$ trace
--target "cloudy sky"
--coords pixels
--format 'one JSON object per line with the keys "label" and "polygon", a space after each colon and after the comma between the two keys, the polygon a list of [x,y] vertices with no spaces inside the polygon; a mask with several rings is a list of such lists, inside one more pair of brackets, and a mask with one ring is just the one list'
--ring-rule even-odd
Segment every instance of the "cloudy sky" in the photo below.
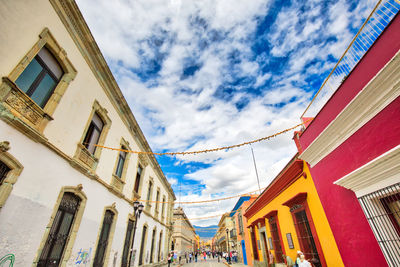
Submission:
{"label": "cloudy sky", "polygon": [[[157,152],[199,150],[235,144],[269,135],[299,123],[299,117],[314,94],[328,74],[374,6],[375,0],[295,1],[245,0],[77,0],[78,4],[92,32],[152,149]],[[258,188],[250,147],[246,147],[222,152],[180,157],[157,157],[164,172],[174,189],[178,200],[185,201],[207,199],[234,195],[252,191]],[[294,155],[296,151],[291,132],[271,140],[253,145],[261,186],[265,187]],[[217,215],[232,209],[237,199],[204,205],[183,206],[189,218]],[[218,223],[219,217],[206,220],[192,220],[193,224],[205,226]]]}

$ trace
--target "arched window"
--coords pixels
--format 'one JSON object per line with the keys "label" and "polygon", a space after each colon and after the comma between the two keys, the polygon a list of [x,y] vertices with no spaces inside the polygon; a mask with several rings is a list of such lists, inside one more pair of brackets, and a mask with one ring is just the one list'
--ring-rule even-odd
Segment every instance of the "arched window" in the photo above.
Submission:
{"label": "arched window", "polygon": [[46,241],[41,253],[37,266],[57,266],[59,265],[69,237],[74,220],[80,205],[81,199],[73,193],[65,192],[63,196],[54,219],[51,227]]}
{"label": "arched window", "polygon": [[114,212],[110,210],[106,210],[103,221],[97,246],[94,261],[94,266],[103,266],[105,261],[105,256],[107,252],[109,241],[110,234],[112,229],[114,218]]}

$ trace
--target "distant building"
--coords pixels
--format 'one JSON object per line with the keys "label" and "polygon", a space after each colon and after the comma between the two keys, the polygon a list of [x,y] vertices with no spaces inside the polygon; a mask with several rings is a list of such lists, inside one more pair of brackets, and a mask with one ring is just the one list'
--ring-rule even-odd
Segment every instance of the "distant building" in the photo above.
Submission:
{"label": "distant building", "polygon": [[229,215],[231,214],[229,213],[225,213],[221,218],[218,224],[218,229],[216,234],[215,235],[215,245],[218,251],[223,252],[231,251],[232,250],[232,246],[236,247],[236,231],[233,220],[232,219]]}
{"label": "distant building", "polygon": [[232,211],[230,214],[235,223],[237,236],[237,249],[239,261],[247,265],[252,265],[252,260],[249,234],[247,230],[247,219],[244,215],[245,211],[258,196],[259,195],[250,195],[248,196],[243,196],[239,198]]}
{"label": "distant building", "polygon": [[183,255],[187,252],[195,251],[198,247],[198,243],[199,241],[194,228],[190,222],[182,208],[183,207],[179,207],[174,209],[173,214],[173,229],[171,249],[172,250],[178,253],[178,255]]}
{"label": "distant building", "polygon": [[[15,255],[15,266],[73,266],[77,265],[98,266],[152,266],[166,261],[171,234],[172,208],[176,196],[153,155],[128,153],[123,150],[152,151],[145,138],[74,0],[26,1],[2,1],[0,8],[0,61],[0,159],[0,257],[10,253]],[[139,220],[133,214],[133,202],[139,199],[146,201],[144,209]],[[105,149],[100,146],[120,148],[121,152]],[[138,224],[136,234],[134,227],[136,219]]]}

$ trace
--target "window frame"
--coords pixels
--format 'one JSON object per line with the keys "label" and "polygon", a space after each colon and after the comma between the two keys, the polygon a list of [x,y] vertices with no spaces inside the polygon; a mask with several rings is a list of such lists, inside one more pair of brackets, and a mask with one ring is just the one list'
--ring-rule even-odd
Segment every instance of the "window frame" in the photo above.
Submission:
{"label": "window frame", "polygon": [[[43,133],[45,128],[49,121],[53,120],[52,115],[53,115],[67,88],[71,82],[77,76],[77,71],[68,58],[64,49],[60,46],[47,27],[39,35],[39,39],[10,73],[7,77],[3,77],[0,87],[0,95],[5,97],[1,101],[6,108],[7,112],[13,115],[17,119],[11,119],[6,116],[1,117],[8,122],[24,133],[30,133],[30,137],[39,140],[43,139]],[[47,100],[45,105],[41,107],[16,85],[16,81],[30,63],[37,55],[44,46],[54,56],[64,73],[61,77]]]}
{"label": "window frame", "polygon": [[12,190],[14,185],[17,181],[24,168],[22,164],[14,157],[7,151],[10,149],[8,141],[0,142],[0,161],[9,168],[9,170],[4,177],[3,182],[0,186],[0,210],[4,206]]}
{"label": "window frame", "polygon": [[87,200],[86,194],[83,192],[83,188],[81,184],[75,186],[66,186],[62,188],[59,194],[55,204],[53,210],[50,220],[45,229],[43,237],[36,254],[33,264],[35,266],[37,265],[41,254],[49,235],[49,230],[52,226],[59,207],[63,197],[66,192],[72,193],[79,197],[81,200],[79,207],[71,227],[70,234],[68,237],[59,265],[62,266],[66,265],[71,255],[72,250],[76,237],[78,231],[81,223]]}
{"label": "window frame", "polygon": [[[83,132],[77,147],[74,155],[74,159],[79,165],[84,167],[90,171],[95,172],[97,168],[98,164],[102,151],[102,147],[105,143],[106,138],[110,129],[112,122],[108,115],[108,111],[100,105],[100,103],[95,99],[92,106],[89,117],[87,121]],[[95,113],[101,119],[103,123],[103,127],[97,142],[97,146],[93,154],[85,147],[84,142],[93,119]]]}
{"label": "window frame", "polygon": [[[103,223],[104,221],[106,212],[109,211],[113,213],[113,220],[110,229],[108,237],[108,243],[104,253],[103,266],[108,266],[108,262],[110,257],[111,244],[114,237],[115,230],[118,217],[118,210],[117,212],[115,201],[112,205],[105,207],[103,212],[102,215],[102,219],[100,223],[99,231],[97,237],[97,242],[96,240],[95,246],[96,250],[94,252],[94,257],[96,256],[102,232]],[[94,259],[93,257],[93,261],[94,263]]]}
{"label": "window frame", "polygon": [[[122,193],[124,186],[126,182],[126,176],[129,165],[129,164],[131,153],[128,152],[118,151],[118,153],[112,174],[111,182],[111,186],[117,191]],[[129,145],[129,142],[127,141],[123,138],[121,138],[120,145],[121,149],[128,151],[132,150],[131,149]],[[121,172],[121,176],[120,178],[117,174],[118,166],[119,168],[120,158],[123,152],[125,156]]]}

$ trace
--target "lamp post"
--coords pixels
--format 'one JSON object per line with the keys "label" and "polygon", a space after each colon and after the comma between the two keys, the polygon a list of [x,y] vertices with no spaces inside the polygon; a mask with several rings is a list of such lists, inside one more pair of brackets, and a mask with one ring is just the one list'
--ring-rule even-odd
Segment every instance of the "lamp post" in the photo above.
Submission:
{"label": "lamp post", "polygon": [[227,240],[227,244],[228,252],[227,250],[228,256],[228,263],[231,264],[230,250],[229,247],[229,230],[230,229],[226,228]]}
{"label": "lamp post", "polygon": [[133,204],[134,212],[134,219],[135,219],[133,235],[132,240],[130,252],[128,260],[128,266],[133,266],[134,262],[131,263],[132,256],[134,243],[136,230],[137,228],[137,222],[144,208],[144,205],[141,203],[137,201],[136,200]]}

